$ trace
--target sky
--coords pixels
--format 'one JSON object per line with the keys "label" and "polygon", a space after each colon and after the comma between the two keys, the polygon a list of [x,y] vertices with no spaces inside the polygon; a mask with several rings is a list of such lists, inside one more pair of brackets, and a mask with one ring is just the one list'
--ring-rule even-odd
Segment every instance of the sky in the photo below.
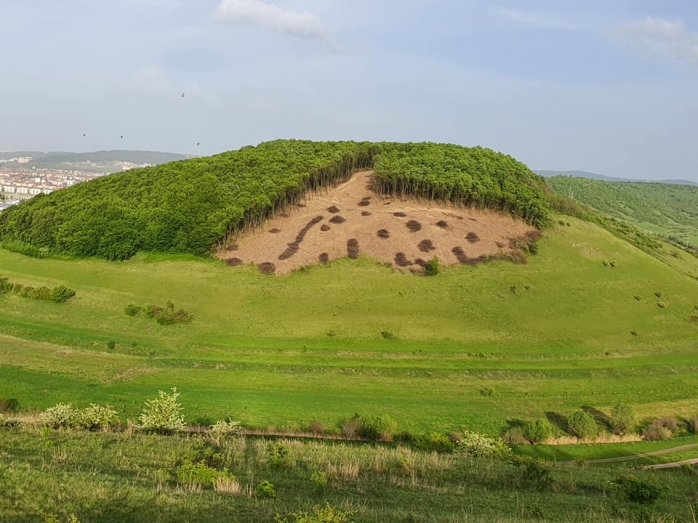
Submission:
{"label": "sky", "polygon": [[684,178],[698,181],[698,2],[691,0],[77,0],[0,0],[0,150],[87,151],[110,149],[141,149],[207,155],[282,137],[321,140],[426,141],[485,146],[511,155],[535,169],[583,170],[636,179]]}

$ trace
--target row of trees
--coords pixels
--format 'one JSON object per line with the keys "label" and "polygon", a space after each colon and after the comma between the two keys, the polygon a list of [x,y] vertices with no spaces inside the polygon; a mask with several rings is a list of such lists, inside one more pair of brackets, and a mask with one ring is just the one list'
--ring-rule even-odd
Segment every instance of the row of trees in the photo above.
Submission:
{"label": "row of trees", "polygon": [[0,213],[0,242],[22,252],[47,252],[120,260],[127,259],[139,251],[182,253],[206,255],[237,231],[260,223],[273,212],[300,201],[308,190],[316,190],[345,180],[356,170],[376,167],[379,190],[452,201],[510,212],[537,226],[543,225],[548,217],[543,181],[511,157],[480,148],[470,149],[453,145],[340,142],[322,142],[279,140],[210,157],[194,159],[107,176],[47,195],[40,195]]}

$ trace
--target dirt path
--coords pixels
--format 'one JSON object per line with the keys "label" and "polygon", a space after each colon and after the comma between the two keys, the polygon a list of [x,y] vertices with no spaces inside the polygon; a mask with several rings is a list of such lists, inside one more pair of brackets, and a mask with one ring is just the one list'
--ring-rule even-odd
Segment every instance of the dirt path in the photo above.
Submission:
{"label": "dirt path", "polygon": [[430,259],[437,255],[443,265],[475,263],[483,256],[500,256],[510,252],[515,242],[535,230],[531,227],[508,216],[482,210],[448,207],[441,204],[381,197],[370,190],[371,172],[357,173],[347,182],[333,189],[310,196],[307,201],[287,213],[270,220],[259,230],[244,235],[218,255],[232,265],[254,263],[267,272],[288,273],[297,268],[348,256],[352,258],[363,254],[406,270],[419,270]]}
{"label": "dirt path", "polygon": [[[602,464],[622,462],[675,453],[689,450],[698,449],[698,444],[690,444],[651,452],[619,457],[598,459],[584,460],[584,464]],[[679,465],[688,462],[678,462],[674,463],[647,466],[642,468],[672,468],[666,465],[681,466]],[[566,465],[571,465],[576,463],[576,461],[562,461],[557,464]],[[694,460],[688,460],[698,464],[698,459]]]}

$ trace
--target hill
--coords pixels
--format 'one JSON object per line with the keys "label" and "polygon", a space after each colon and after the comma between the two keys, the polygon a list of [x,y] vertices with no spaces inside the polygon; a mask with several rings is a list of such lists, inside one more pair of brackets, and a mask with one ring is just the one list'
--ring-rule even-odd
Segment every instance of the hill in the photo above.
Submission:
{"label": "hill", "polygon": [[565,196],[573,196],[575,200],[583,203],[606,214],[632,223],[642,229],[687,243],[694,246],[698,245],[698,187],[672,184],[636,182],[607,182],[562,176],[547,179],[548,183],[556,193]]}
{"label": "hill", "polygon": [[127,259],[139,251],[208,254],[239,231],[259,224],[274,213],[300,201],[307,191],[317,190],[347,180],[355,170],[373,168],[375,189],[380,193],[424,198],[506,212],[536,227],[548,221],[548,207],[543,180],[511,157],[486,149],[440,144],[417,144],[287,141],[280,140],[207,158],[197,158],[108,176],[24,202],[0,214],[0,241],[18,246],[25,252],[39,251],[80,256],[97,256],[112,260]]}
{"label": "hill", "polygon": [[625,178],[613,177],[603,175],[584,171],[563,171],[541,170],[534,170],[535,173],[547,178],[562,176],[614,182],[639,182],[683,185],[698,186],[698,183],[692,181],[680,179],[650,180],[641,180]]}
{"label": "hill", "polygon": [[85,153],[50,153],[37,157],[32,160],[31,164],[55,164],[62,163],[66,164],[91,162],[89,163],[125,162],[136,164],[146,164],[157,165],[186,159],[188,156],[179,154],[171,153],[148,151],[137,151],[114,150],[110,151],[101,151]]}

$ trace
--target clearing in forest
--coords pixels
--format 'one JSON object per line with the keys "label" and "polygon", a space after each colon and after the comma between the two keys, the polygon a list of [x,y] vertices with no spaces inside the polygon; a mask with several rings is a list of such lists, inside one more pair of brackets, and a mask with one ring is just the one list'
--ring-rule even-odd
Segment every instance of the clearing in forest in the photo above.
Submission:
{"label": "clearing in forest", "polygon": [[232,266],[251,263],[268,269],[272,263],[276,273],[288,273],[297,268],[348,256],[355,257],[357,252],[404,269],[419,270],[432,257],[437,256],[443,264],[474,263],[485,257],[505,256],[517,249],[516,244],[535,232],[535,228],[509,216],[486,210],[449,206],[443,203],[381,196],[371,190],[372,171],[355,173],[349,181],[337,187],[311,195],[302,203],[286,213],[269,220],[259,229],[243,234],[218,255]]}

